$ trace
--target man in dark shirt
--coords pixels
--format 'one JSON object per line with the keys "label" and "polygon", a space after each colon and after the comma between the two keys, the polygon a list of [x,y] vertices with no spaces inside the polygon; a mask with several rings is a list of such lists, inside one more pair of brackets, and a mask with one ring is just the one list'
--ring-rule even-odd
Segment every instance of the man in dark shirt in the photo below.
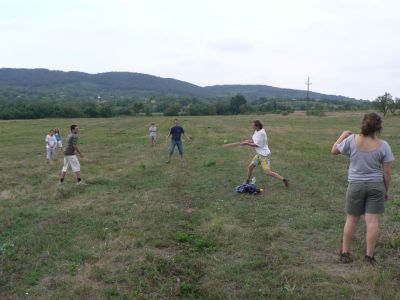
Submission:
{"label": "man in dark shirt", "polygon": [[169,163],[174,152],[175,146],[177,146],[177,147],[182,160],[183,158],[183,147],[181,139],[181,135],[183,134],[188,141],[190,140],[185,134],[184,130],[180,125],[179,127],[179,122],[178,119],[174,119],[175,125],[170,130],[170,132],[167,137],[168,139],[171,135],[171,144],[169,150],[169,154],[168,159],[166,163]]}
{"label": "man in dark shirt", "polygon": [[70,130],[71,128],[71,133],[67,136],[66,144],[64,150],[64,164],[60,180],[61,185],[64,181],[65,176],[69,167],[71,167],[72,171],[76,174],[77,180],[77,184],[83,184],[80,175],[80,164],[76,154],[77,152],[83,159],[83,155],[77,146],[79,129],[78,125],[71,125]]}

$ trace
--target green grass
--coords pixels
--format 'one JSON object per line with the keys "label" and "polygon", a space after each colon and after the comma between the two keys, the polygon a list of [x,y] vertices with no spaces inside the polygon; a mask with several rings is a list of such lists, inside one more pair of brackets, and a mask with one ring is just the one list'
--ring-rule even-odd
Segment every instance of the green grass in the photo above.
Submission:
{"label": "green grass", "polygon": [[[361,113],[331,114],[325,117],[308,117],[298,113],[286,116],[274,115],[261,116],[270,139],[272,169],[291,179],[291,188],[285,189],[282,183],[264,176],[260,170],[256,170],[257,184],[265,190],[260,196],[238,195],[232,191],[245,177],[247,164],[254,154],[251,148],[222,148],[223,141],[233,142],[251,136],[251,116],[203,117],[181,117],[182,125],[193,139],[191,144],[185,143],[186,159],[182,163],[177,156],[166,166],[167,143],[164,139],[173,118],[153,117],[63,120],[0,121],[0,299],[237,299],[320,299],[325,298],[400,299],[400,216],[399,162],[394,163],[392,198],[386,205],[386,212],[383,216],[377,252],[378,267],[363,265],[364,241],[364,222],[360,224],[352,249],[356,260],[353,264],[344,266],[336,263],[344,220],[343,208],[346,185],[347,158],[330,156],[330,147],[343,129],[358,130]],[[81,161],[83,178],[89,185],[85,187],[76,186],[73,174],[68,174],[63,188],[57,187],[57,178],[62,165],[60,153],[56,165],[46,165],[44,138],[49,127],[60,127],[65,137],[68,126],[77,122],[82,129],[80,144],[86,158]],[[386,118],[382,137],[390,143],[396,157],[400,160],[399,118]],[[153,148],[148,145],[147,129],[151,121],[155,121],[159,130],[159,144]]]}

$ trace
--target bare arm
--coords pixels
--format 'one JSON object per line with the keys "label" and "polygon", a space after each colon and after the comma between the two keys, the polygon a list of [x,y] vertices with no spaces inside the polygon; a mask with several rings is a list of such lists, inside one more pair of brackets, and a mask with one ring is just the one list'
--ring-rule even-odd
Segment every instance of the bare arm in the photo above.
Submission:
{"label": "bare arm", "polygon": [[254,147],[258,147],[258,145],[257,145],[252,141],[254,140],[245,140],[241,142],[241,145],[246,146]]}
{"label": "bare arm", "polygon": [[389,199],[388,198],[389,189],[391,181],[391,162],[387,162],[389,163],[383,163],[384,178],[384,182],[386,191],[385,200]]}
{"label": "bare arm", "polygon": [[73,145],[74,150],[80,155],[80,157],[84,158],[83,157],[83,155],[77,146],[78,145]]}
{"label": "bare arm", "polygon": [[344,131],[339,137],[335,143],[334,143],[332,147],[331,152],[333,155],[337,155],[340,154],[340,151],[338,150],[337,145],[341,143],[341,142],[352,134],[352,132],[350,131]]}

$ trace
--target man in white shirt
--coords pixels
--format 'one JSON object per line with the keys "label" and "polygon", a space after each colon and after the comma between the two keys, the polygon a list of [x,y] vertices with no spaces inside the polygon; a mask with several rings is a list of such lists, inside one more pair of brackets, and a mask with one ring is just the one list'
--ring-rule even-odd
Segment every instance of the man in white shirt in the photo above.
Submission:
{"label": "man in white shirt", "polygon": [[46,145],[47,155],[47,159],[49,163],[54,161],[57,142],[56,138],[54,134],[54,130],[52,129],[51,129],[45,139]]}
{"label": "man in white shirt", "polygon": [[251,162],[248,167],[248,172],[247,176],[246,183],[249,183],[253,171],[256,166],[260,164],[265,172],[267,176],[273,177],[283,181],[285,187],[289,187],[289,181],[285,178],[275,172],[271,171],[270,162],[268,157],[271,152],[268,146],[268,140],[267,135],[260,120],[255,120],[253,123],[253,129],[255,130],[251,140],[246,140],[241,143],[241,145],[246,146],[254,147],[256,151],[256,154]]}

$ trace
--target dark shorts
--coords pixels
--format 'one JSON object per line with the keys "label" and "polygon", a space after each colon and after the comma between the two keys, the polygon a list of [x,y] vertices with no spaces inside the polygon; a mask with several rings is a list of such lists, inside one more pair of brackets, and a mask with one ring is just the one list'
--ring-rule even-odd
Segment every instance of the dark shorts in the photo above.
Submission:
{"label": "dark shorts", "polygon": [[345,209],[346,213],[351,215],[356,216],[364,215],[365,213],[376,214],[380,214],[384,212],[384,206],[385,196],[386,190],[383,182],[349,182],[346,195],[346,204]]}
{"label": "dark shorts", "polygon": [[182,155],[183,155],[183,145],[181,141],[180,140],[178,141],[172,139],[171,142],[170,148],[169,151],[171,155],[175,152],[174,151],[175,147],[178,147],[179,154]]}

